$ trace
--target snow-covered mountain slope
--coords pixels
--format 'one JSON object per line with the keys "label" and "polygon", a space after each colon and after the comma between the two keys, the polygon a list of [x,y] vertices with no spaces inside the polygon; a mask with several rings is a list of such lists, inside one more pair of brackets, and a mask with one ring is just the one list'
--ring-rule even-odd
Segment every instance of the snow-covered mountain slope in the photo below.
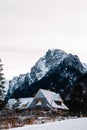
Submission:
{"label": "snow-covered mountain slope", "polygon": [[[20,97],[21,95],[21,98],[24,97],[32,96],[40,88],[50,89],[53,90],[53,89],[58,91],[60,89],[59,86],[61,87],[61,92],[64,88],[65,89],[70,86],[72,86],[76,79],[83,73],[84,73],[84,68],[77,55],[68,54],[65,52],[59,49],[54,49],[52,50],[48,50],[44,56],[39,59],[35,65],[31,68],[31,72],[23,75],[21,75],[18,77],[12,78],[14,79],[9,82],[9,88],[7,96],[8,98],[17,96]],[[44,84],[44,88],[43,86]]]}
{"label": "snow-covered mountain slope", "polygon": [[83,63],[84,70],[87,72],[87,64],[85,63]]}
{"label": "snow-covered mountain slope", "polygon": [[34,81],[32,82],[39,80],[52,68],[57,66],[62,62],[64,58],[68,56],[69,55],[65,52],[59,49],[54,49],[52,50],[48,50],[46,54],[46,55],[39,59],[37,63],[36,63],[34,67],[31,68],[31,73],[30,71],[31,79]]}
{"label": "snow-covered mountain slope", "polygon": [[5,79],[5,93],[6,95],[9,87],[9,80]]}
{"label": "snow-covered mountain slope", "polygon": [[12,95],[15,90],[19,87],[21,86],[24,81],[26,75],[24,74],[25,75],[21,75],[18,77],[13,77],[13,79],[9,81],[9,87],[6,98],[8,98],[8,95]]}
{"label": "snow-covered mountain slope", "polygon": [[86,130],[87,128],[87,118],[80,118],[76,119],[72,119],[61,121],[50,123],[43,124],[39,125],[27,125],[23,127],[16,128],[10,129],[8,130],[21,130],[19,129],[24,130],[58,130],[56,129],[61,130]]}

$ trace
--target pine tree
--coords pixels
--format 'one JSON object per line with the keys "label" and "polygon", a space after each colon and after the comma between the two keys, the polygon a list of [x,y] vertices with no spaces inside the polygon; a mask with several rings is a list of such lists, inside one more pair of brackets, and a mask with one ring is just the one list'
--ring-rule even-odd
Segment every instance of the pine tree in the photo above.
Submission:
{"label": "pine tree", "polygon": [[3,72],[2,74],[3,69],[3,65],[1,61],[1,58],[0,61],[0,108],[2,108],[5,96],[5,89],[4,91],[5,87],[5,78],[3,76]]}

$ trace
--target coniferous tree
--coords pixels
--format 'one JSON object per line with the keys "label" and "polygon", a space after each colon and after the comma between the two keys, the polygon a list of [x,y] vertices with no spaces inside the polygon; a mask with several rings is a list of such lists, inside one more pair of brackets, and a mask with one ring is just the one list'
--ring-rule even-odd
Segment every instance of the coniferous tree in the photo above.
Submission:
{"label": "coniferous tree", "polygon": [[2,74],[3,69],[3,65],[1,61],[1,58],[0,61],[0,110],[2,108],[5,96],[5,89],[4,91],[5,87],[5,78],[3,76],[3,72]]}

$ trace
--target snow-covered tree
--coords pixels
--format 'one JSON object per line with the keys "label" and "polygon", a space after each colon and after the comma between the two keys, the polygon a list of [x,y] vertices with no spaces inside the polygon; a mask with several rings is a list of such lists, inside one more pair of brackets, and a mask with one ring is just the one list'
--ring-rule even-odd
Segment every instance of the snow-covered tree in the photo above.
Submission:
{"label": "snow-covered tree", "polygon": [[4,101],[5,95],[5,89],[4,91],[5,87],[5,78],[3,76],[3,72],[2,74],[3,69],[3,65],[1,59],[0,60],[0,107],[1,109]]}

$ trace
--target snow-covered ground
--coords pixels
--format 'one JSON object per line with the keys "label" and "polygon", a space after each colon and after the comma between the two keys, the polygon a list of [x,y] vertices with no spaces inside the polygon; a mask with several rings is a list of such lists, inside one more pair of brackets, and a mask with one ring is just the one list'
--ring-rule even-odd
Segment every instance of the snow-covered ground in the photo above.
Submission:
{"label": "snow-covered ground", "polygon": [[15,128],[9,130],[21,130],[19,129],[24,130],[58,130],[56,129],[61,130],[87,130],[87,118],[80,118],[76,119],[72,119],[61,121],[56,122],[52,123],[49,123],[37,125],[27,125],[23,127]]}

